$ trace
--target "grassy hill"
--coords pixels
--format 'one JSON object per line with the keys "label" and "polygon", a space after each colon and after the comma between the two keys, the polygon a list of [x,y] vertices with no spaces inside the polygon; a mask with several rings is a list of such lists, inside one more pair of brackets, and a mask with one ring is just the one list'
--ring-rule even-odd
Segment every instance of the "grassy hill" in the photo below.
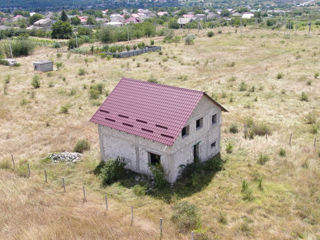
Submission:
{"label": "grassy hill", "polygon": [[[17,59],[21,66],[12,68],[0,65],[1,92],[0,99],[0,239],[159,239],[159,219],[163,217],[163,239],[191,239],[191,232],[179,233],[178,228],[171,220],[174,204],[186,200],[199,208],[201,225],[197,231],[205,232],[209,239],[320,239],[320,144],[319,140],[320,90],[320,63],[319,34],[315,32],[310,36],[303,32],[294,32],[289,36],[284,32],[250,29],[235,32],[233,28],[222,28],[222,33],[208,39],[205,31],[198,33],[193,45],[185,45],[183,41],[179,43],[163,43],[160,38],[155,38],[156,44],[163,47],[162,54],[150,53],[126,59],[104,59],[97,56],[75,54],[66,52],[58,54],[55,49],[45,47],[37,48],[31,56]],[[174,188],[169,199],[149,195],[137,196],[132,189],[117,183],[102,189],[99,178],[92,173],[99,162],[99,146],[97,128],[88,121],[99,105],[123,76],[145,80],[152,79],[164,84],[202,90],[215,98],[230,111],[223,115],[222,134],[222,158],[225,162],[224,168],[199,189],[181,194]],[[88,139],[92,148],[84,153],[82,161],[76,164],[52,163],[46,159],[49,153],[72,150],[79,139]],[[32,60],[49,59],[63,63],[63,67],[51,73],[37,73],[33,71]],[[90,99],[89,90],[91,86],[98,83],[104,84],[104,90],[97,100]],[[40,79],[40,88],[34,89],[30,83],[36,74]],[[82,184],[86,185],[87,203],[82,202]],[[134,224],[130,227],[130,206],[134,206]],[[26,162],[31,165],[31,178],[26,178]],[[105,210],[104,196],[107,192],[109,201],[109,211]],[[65,177],[67,193],[62,192],[61,177]],[[14,173],[11,168],[11,153],[17,165]],[[267,129],[270,134],[253,136],[250,132],[258,133]],[[44,184],[44,168],[48,174],[48,183]],[[62,113],[61,106],[68,108],[67,113]],[[176,32],[183,35],[188,32]],[[248,184],[247,190],[242,186]],[[291,146],[289,142],[292,133]]]}

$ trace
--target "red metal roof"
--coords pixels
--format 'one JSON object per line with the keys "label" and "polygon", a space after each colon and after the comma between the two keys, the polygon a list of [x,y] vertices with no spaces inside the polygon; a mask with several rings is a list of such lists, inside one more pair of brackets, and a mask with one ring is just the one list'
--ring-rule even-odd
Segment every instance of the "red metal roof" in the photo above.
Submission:
{"label": "red metal roof", "polygon": [[[176,139],[188,120],[190,116],[202,97],[205,93],[199,91],[180,88],[126,78],[122,78],[118,84],[93,116],[90,121],[102,125],[115,129],[139,136],[168,145],[173,145]],[[224,110],[224,108],[213,100],[216,104]]]}

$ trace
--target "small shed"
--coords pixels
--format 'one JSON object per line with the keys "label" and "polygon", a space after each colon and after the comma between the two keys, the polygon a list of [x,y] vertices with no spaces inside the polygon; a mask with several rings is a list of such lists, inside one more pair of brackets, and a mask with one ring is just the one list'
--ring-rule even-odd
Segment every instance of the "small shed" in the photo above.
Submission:
{"label": "small shed", "polygon": [[53,62],[48,60],[44,60],[46,61],[41,61],[33,62],[34,70],[37,71],[46,72],[53,71]]}

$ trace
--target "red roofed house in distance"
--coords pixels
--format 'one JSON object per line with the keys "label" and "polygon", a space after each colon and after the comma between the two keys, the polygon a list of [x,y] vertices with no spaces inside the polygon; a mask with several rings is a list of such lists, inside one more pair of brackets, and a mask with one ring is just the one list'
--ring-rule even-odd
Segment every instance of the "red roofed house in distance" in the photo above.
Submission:
{"label": "red roofed house in distance", "polygon": [[203,162],[220,153],[221,113],[226,109],[202,91],[192,90],[125,78],[122,78],[118,84],[93,116],[90,121],[97,124],[99,133],[101,157],[103,161],[120,158],[126,162],[126,168],[141,174],[152,175],[148,165],[160,163],[165,171],[168,182],[174,183],[179,175],[180,165],[186,165],[192,163],[196,158]]}

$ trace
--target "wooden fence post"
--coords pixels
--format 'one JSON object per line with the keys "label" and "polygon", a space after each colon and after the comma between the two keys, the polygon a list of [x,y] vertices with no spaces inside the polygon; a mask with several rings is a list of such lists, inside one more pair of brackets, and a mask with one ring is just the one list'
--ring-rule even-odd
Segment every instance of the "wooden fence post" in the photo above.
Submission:
{"label": "wooden fence post", "polygon": [[105,194],[105,200],[106,210],[108,210],[108,203],[107,194]]}
{"label": "wooden fence post", "polygon": [[314,141],[314,148],[316,149],[317,138],[315,136]]}
{"label": "wooden fence post", "polygon": [[290,135],[289,144],[291,147],[292,141],[292,133]]}
{"label": "wooden fence post", "polygon": [[191,239],[194,240],[194,232],[192,230],[191,235]]}
{"label": "wooden fence post", "polygon": [[133,206],[131,206],[131,227],[133,224]]}
{"label": "wooden fence post", "polygon": [[13,155],[11,154],[12,163],[13,167],[13,171],[15,171],[15,163]]}
{"label": "wooden fence post", "polygon": [[66,192],[65,181],[63,177],[62,179],[62,183],[64,190],[64,192]]}
{"label": "wooden fence post", "polygon": [[30,178],[31,173],[30,169],[30,165],[31,164],[27,163],[28,173],[28,178]]}
{"label": "wooden fence post", "polygon": [[47,173],[45,169],[44,171],[45,183],[47,183]]}
{"label": "wooden fence post", "polygon": [[86,202],[87,201],[86,196],[85,187],[83,184],[83,202]]}
{"label": "wooden fence post", "polygon": [[163,218],[160,218],[160,239],[162,239],[162,228],[163,222]]}

